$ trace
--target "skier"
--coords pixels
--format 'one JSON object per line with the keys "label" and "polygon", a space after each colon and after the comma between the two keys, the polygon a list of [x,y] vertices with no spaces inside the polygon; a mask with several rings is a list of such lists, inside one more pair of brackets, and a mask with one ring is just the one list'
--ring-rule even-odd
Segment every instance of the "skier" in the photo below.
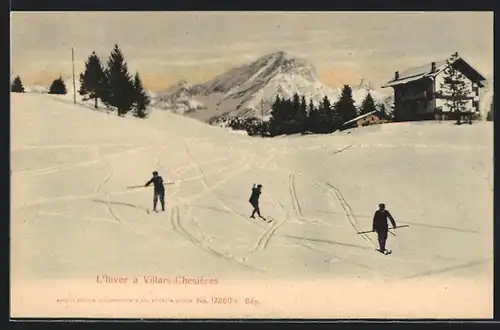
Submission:
{"label": "skier", "polygon": [[147,187],[151,184],[153,183],[154,187],[153,212],[154,210],[156,213],[156,208],[158,199],[159,197],[162,208],[162,211],[165,211],[165,203],[164,199],[165,195],[165,189],[163,184],[163,180],[161,176],[159,176],[157,171],[152,172],[153,176],[145,185],[145,187]]}
{"label": "skier", "polygon": [[391,222],[394,229],[396,227],[396,223],[389,211],[385,209],[385,204],[379,204],[379,209],[375,212],[373,220],[373,231],[377,232],[380,249],[378,250],[382,253],[386,253],[388,252],[385,248],[387,238],[388,230],[388,225],[387,220],[388,218]]}
{"label": "skier", "polygon": [[255,183],[252,188],[252,193],[249,199],[249,201],[253,208],[252,214],[251,214],[250,218],[254,218],[255,213],[257,213],[260,218],[265,220],[266,219],[262,217],[260,213],[259,204],[259,199],[261,192],[262,185],[260,184],[256,186]]}

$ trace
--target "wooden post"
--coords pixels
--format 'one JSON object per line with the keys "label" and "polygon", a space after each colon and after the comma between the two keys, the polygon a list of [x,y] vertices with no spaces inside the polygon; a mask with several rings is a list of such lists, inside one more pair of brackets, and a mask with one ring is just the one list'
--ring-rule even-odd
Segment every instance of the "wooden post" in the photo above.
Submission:
{"label": "wooden post", "polygon": [[73,92],[74,104],[76,104],[76,90],[75,77],[74,60],[74,49],[72,46],[72,67],[73,85]]}

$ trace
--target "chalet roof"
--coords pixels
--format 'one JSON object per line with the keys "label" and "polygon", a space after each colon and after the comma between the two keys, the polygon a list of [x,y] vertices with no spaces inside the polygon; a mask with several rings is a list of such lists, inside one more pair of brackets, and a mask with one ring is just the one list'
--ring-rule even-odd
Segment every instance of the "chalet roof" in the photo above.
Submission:
{"label": "chalet roof", "polygon": [[366,117],[370,115],[375,114],[380,115],[378,116],[382,117],[378,110],[374,110],[374,111],[369,112],[356,117],[350,120],[345,122],[343,125],[344,125],[357,121]]}
{"label": "chalet roof", "polygon": [[[382,86],[382,88],[391,87],[398,85],[404,84],[429,77],[434,77],[444,70],[446,67],[447,60],[443,59],[435,62],[436,70],[433,72],[431,71],[432,63],[430,63],[416,67],[409,68],[401,72],[398,79],[391,80]],[[455,61],[453,65],[457,67],[463,74],[473,81],[477,83],[482,87],[484,87],[484,81],[486,78],[478,71],[469,64],[464,58],[460,56]]]}

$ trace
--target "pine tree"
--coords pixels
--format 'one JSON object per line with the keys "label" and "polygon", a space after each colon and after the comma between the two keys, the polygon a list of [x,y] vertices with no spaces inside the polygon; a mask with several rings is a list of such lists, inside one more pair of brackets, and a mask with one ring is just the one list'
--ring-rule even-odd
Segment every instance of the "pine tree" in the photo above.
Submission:
{"label": "pine tree", "polygon": [[309,100],[308,111],[308,117],[310,117],[312,113],[313,113],[315,109],[314,104],[312,100],[312,99]]}
{"label": "pine tree", "polygon": [[300,109],[300,104],[301,100],[299,94],[295,92],[292,98],[292,104],[293,104],[290,115],[291,119],[296,118],[299,113]]}
{"label": "pine tree", "polygon": [[299,132],[304,133],[306,130],[308,125],[307,124],[307,103],[304,95],[302,95],[300,99],[300,101],[297,115],[296,116],[296,120],[299,126]]}
{"label": "pine tree", "polygon": [[276,98],[271,107],[269,126],[269,129],[272,136],[278,135],[281,134],[282,127],[284,120],[284,115],[282,110],[283,106],[282,105],[282,101],[279,96],[280,95],[276,95]]}
{"label": "pine tree", "polygon": [[375,103],[370,93],[367,93],[367,94],[361,105],[360,110],[360,115],[369,113],[377,110],[375,104]]}
{"label": "pine tree", "polygon": [[61,76],[60,77],[54,80],[51,85],[49,89],[49,94],[58,94],[60,95],[67,94],[67,91],[66,86]]}
{"label": "pine tree", "polygon": [[127,68],[127,66],[122,53],[118,46],[116,43],[111,53],[107,62],[107,67],[105,71],[107,83],[107,89],[103,96],[102,100],[108,107],[112,106],[117,108],[117,112],[119,116],[124,115],[132,109],[134,102],[135,96],[133,82]]}
{"label": "pine tree", "polygon": [[327,133],[331,132],[330,126],[332,113],[333,113],[331,103],[327,96],[324,96],[324,97],[318,109],[318,118],[317,125],[319,133]]}
{"label": "pine tree", "polygon": [[448,59],[444,71],[443,82],[441,85],[442,95],[445,100],[445,104],[457,117],[457,124],[461,123],[460,117],[460,112],[463,112],[467,110],[467,104],[469,101],[468,97],[470,93],[470,84],[465,76],[458,70],[454,67],[454,63],[459,57],[457,52]]}
{"label": "pine tree", "polygon": [[88,95],[88,97],[83,100],[94,99],[95,103],[94,106],[97,110],[98,106],[98,99],[103,97],[106,90],[106,76],[103,67],[99,58],[94,51],[89,57],[85,65],[85,72],[80,74],[80,84],[79,94],[84,97]]}
{"label": "pine tree", "polygon": [[342,91],[341,95],[338,101],[335,106],[335,108],[338,113],[341,122],[344,123],[356,117],[357,113],[357,110],[354,104],[354,100],[352,94],[352,88],[348,85],[344,85]]}
{"label": "pine tree", "polygon": [[20,77],[18,76],[16,76],[13,81],[11,85],[11,91],[17,93],[24,93],[25,91],[25,90]]}
{"label": "pine tree", "polygon": [[382,116],[388,117],[388,114],[384,103],[380,103],[378,107],[378,113],[379,111]]}
{"label": "pine tree", "polygon": [[[290,109],[289,110],[288,132],[290,134],[299,133],[304,132],[306,123],[306,107],[302,108],[301,99],[297,92],[293,96]],[[304,101],[304,107],[305,105],[305,99]]]}
{"label": "pine tree", "polygon": [[150,100],[146,93],[145,93],[142,82],[140,78],[139,73],[136,73],[134,78],[135,100],[134,104],[135,110],[134,115],[137,117],[141,118],[145,118],[146,116],[146,107],[150,104]]}
{"label": "pine tree", "polygon": [[314,105],[312,101],[312,99],[310,99],[308,109],[308,130],[313,133],[318,133],[318,114],[317,109]]}

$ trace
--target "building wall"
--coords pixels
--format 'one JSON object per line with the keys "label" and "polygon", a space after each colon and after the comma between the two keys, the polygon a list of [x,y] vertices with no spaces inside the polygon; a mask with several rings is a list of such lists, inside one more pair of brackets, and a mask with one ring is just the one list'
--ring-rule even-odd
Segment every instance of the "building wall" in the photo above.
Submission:
{"label": "building wall", "polygon": [[430,79],[426,79],[421,81],[395,86],[394,92],[395,94],[395,110],[400,121],[401,120],[406,120],[421,119],[426,116],[432,116],[435,108],[433,99],[434,91],[433,81]]}
{"label": "building wall", "polygon": [[[479,112],[479,100],[480,88],[474,83],[467,78],[468,86],[470,91],[469,96],[474,97],[474,99],[467,102],[466,107],[468,111],[475,112]],[[445,104],[445,100],[438,97],[436,99],[436,108],[444,112],[450,112],[451,109]],[[437,75],[435,80],[436,92],[442,91],[441,85],[444,81],[444,70]]]}
{"label": "building wall", "polygon": [[365,126],[383,123],[388,121],[383,119],[382,119],[376,115],[374,115],[372,114],[357,121],[357,126]]}

